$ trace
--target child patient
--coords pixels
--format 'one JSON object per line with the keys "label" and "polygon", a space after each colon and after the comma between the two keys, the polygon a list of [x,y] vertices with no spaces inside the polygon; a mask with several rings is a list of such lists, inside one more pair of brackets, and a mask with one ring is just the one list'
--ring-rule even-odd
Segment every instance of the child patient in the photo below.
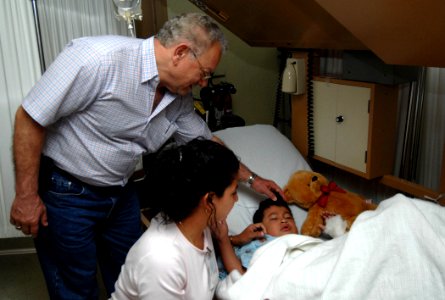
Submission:
{"label": "child patient", "polygon": [[228,229],[225,223],[216,230],[214,230],[214,234],[218,242],[221,258],[218,262],[220,271],[220,279],[224,279],[230,271],[237,270],[242,274],[245,272],[255,251],[260,247],[277,237],[292,233],[297,234],[298,230],[288,204],[278,195],[276,201],[269,198],[261,202],[253,217],[253,222],[258,230],[264,231],[263,238],[255,239],[240,247],[233,247],[229,236],[227,235]]}

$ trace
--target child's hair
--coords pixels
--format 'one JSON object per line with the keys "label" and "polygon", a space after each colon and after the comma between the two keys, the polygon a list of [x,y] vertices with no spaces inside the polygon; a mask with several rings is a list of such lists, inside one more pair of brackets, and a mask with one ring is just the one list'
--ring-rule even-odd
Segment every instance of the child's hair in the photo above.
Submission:
{"label": "child's hair", "polygon": [[222,196],[225,190],[236,178],[239,167],[239,161],[233,152],[226,147],[210,140],[196,139],[184,145],[171,147],[167,149],[160,151],[152,160],[147,172],[147,176],[146,180],[149,190],[148,196],[153,198],[151,202],[155,209],[159,210],[167,221],[173,221],[177,222],[182,220],[190,214],[198,205],[200,200],[206,193],[211,192],[215,193],[218,198]]}
{"label": "child's hair", "polygon": [[277,200],[275,201],[270,198],[268,198],[259,203],[259,207],[255,212],[253,216],[253,223],[259,223],[263,221],[264,215],[264,211],[268,208],[272,206],[275,206],[284,207],[292,214],[290,209],[286,201],[277,193],[276,194]]}

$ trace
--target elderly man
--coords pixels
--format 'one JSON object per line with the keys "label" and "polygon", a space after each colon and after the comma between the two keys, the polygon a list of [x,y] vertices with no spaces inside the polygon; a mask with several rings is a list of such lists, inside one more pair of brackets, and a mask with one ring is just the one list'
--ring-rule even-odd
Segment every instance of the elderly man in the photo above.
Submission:
{"label": "elderly man", "polygon": [[[145,40],[114,36],[89,37],[73,40],[58,57],[26,97],[16,115],[13,152],[16,176],[16,194],[11,210],[11,222],[19,230],[34,237],[36,248],[51,298],[64,299],[86,299],[97,298],[96,270],[99,263],[107,292],[111,294],[128,250],[141,235],[138,198],[130,178],[141,155],[157,151],[172,136],[177,143],[184,143],[196,137],[215,139],[203,120],[194,112],[191,91],[193,85],[206,86],[210,75],[216,68],[227,43],[220,29],[208,16],[190,13],[169,20],[156,36]],[[272,191],[282,191],[274,182],[258,177],[242,165],[239,178],[249,182],[254,189],[273,198]]]}

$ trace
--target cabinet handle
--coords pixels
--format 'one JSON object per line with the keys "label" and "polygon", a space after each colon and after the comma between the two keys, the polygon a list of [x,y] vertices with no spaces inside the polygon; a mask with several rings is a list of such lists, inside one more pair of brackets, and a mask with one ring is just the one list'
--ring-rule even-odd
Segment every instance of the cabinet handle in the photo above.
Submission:
{"label": "cabinet handle", "polygon": [[341,115],[340,115],[336,117],[336,122],[338,123],[342,123],[344,121],[344,117]]}

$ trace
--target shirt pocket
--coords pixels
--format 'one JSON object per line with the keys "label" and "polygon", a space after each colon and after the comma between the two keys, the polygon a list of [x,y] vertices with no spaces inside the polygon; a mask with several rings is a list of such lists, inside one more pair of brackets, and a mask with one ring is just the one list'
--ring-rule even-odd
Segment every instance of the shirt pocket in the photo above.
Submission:
{"label": "shirt pocket", "polygon": [[177,123],[173,120],[169,120],[166,116],[165,111],[159,114],[149,122],[145,135],[145,144],[148,151],[150,153],[156,152],[159,148],[177,132],[178,128]]}

